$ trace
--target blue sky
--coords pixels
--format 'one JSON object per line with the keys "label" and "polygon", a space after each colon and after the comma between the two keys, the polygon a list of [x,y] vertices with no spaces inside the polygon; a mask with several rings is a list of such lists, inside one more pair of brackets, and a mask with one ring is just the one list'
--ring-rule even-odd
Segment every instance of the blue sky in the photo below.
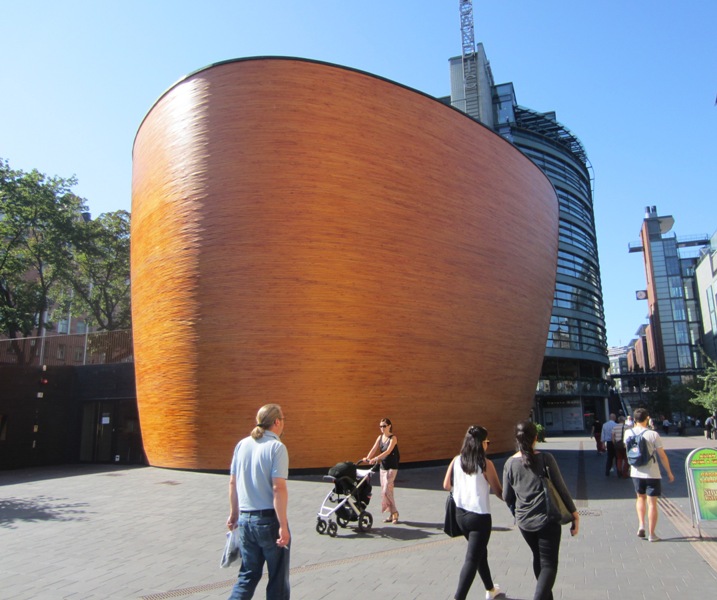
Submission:
{"label": "blue sky", "polygon": [[[75,191],[87,200],[93,215],[120,209],[130,210],[131,154],[133,140],[142,119],[161,93],[186,74],[217,61],[247,56],[278,55],[317,59],[364,70],[435,96],[449,95],[448,58],[461,54],[459,0],[305,0],[103,1],[0,0],[0,54],[3,58],[0,94],[0,154],[13,168],[79,178]],[[497,83],[513,81],[519,104],[538,111],[556,111],[558,120],[582,140],[594,169],[594,197],[609,345],[627,344],[645,318],[646,304],[635,300],[634,291],[645,287],[641,254],[627,254],[628,242],[638,240],[645,206],[656,205],[660,214],[674,216],[677,235],[711,234],[717,230],[716,188],[717,4],[714,0],[528,0],[474,1],[476,40],[484,44]]]}

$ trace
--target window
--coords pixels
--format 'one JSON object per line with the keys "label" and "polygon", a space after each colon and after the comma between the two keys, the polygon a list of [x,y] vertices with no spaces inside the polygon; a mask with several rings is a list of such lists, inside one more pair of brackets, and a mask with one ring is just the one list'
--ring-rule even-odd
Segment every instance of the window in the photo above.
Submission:
{"label": "window", "polygon": [[682,278],[677,276],[671,276],[669,278],[670,296],[673,298],[679,298],[683,297],[683,291]]}
{"label": "window", "polygon": [[65,358],[65,351],[66,349],[65,344],[58,344],[57,351],[57,359],[60,360],[64,360]]}
{"label": "window", "polygon": [[679,366],[680,369],[692,369],[692,359],[690,350],[689,346],[677,346]]}
{"label": "window", "polygon": [[679,261],[677,257],[665,257],[665,263],[668,276],[680,276],[680,268]]}
{"label": "window", "polygon": [[676,342],[679,344],[687,344],[689,343],[687,323],[683,321],[675,323],[675,328]]}
{"label": "window", "polygon": [[679,300],[675,299],[677,300],[672,300],[672,314],[673,320],[678,321],[686,321],[686,313],[684,304],[684,300]]}
{"label": "window", "polygon": [[707,304],[711,326],[711,328],[713,335],[717,335],[717,314],[715,310],[715,297],[712,286],[709,286],[706,291],[706,296]]}
{"label": "window", "polygon": [[698,350],[693,350],[693,358],[694,364],[696,369],[700,369],[704,368],[702,357]]}
{"label": "window", "polygon": [[698,346],[701,344],[700,335],[700,328],[698,323],[694,323],[689,325],[690,337],[689,343],[693,346]]}
{"label": "window", "polygon": [[691,301],[686,303],[686,308],[688,321],[693,322],[698,322],[700,319],[700,313],[695,301]]}

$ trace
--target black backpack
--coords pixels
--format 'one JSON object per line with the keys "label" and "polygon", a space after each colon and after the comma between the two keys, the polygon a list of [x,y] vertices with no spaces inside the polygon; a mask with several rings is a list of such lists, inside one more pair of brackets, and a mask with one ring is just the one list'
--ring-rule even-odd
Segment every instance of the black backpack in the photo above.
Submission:
{"label": "black backpack", "polygon": [[625,443],[628,463],[632,466],[637,467],[646,465],[646,464],[655,457],[651,454],[650,454],[647,441],[644,437],[645,430],[636,435],[633,429],[629,430],[634,434],[627,438]]}

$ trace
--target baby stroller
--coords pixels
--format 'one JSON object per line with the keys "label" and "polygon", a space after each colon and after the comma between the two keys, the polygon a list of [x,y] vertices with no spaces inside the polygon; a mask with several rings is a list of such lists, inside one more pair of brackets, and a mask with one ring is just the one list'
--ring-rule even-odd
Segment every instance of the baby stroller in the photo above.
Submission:
{"label": "baby stroller", "polygon": [[351,462],[342,462],[329,469],[329,474],[324,476],[324,480],[334,483],[333,489],[326,496],[317,515],[316,531],[320,534],[328,533],[330,537],[336,537],[338,530],[337,524],[345,529],[351,522],[357,522],[357,529],[361,532],[369,532],[373,523],[373,516],[366,510],[371,498],[371,486],[370,479],[376,465],[368,469],[358,469],[356,464]]}

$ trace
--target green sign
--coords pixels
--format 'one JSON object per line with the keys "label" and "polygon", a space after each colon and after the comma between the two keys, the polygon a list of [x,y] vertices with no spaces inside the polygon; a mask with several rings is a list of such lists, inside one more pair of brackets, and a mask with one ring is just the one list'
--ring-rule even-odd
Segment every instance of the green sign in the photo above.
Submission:
{"label": "green sign", "polygon": [[701,448],[691,452],[686,461],[686,470],[693,502],[693,509],[699,520],[703,521],[712,520],[717,520],[717,448]]}

